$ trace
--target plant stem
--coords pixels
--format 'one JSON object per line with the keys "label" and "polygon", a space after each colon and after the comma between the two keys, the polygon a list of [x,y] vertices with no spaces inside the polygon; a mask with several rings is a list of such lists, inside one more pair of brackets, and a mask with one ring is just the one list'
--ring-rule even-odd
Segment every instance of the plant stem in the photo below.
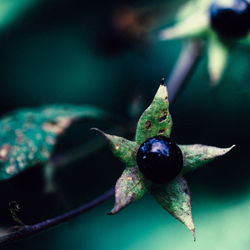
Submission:
{"label": "plant stem", "polygon": [[101,204],[105,201],[114,196],[114,188],[111,188],[111,189],[107,191],[100,196],[96,198],[88,203],[81,206],[75,209],[58,216],[44,221],[33,225],[26,225],[15,231],[0,237],[0,246],[25,238],[29,236],[31,236],[39,232],[52,227],[66,221],[79,215]]}
{"label": "plant stem", "polygon": [[[85,212],[99,205],[114,196],[115,192],[115,188],[112,188],[93,200],[77,208],[58,216],[44,221],[33,225],[26,225],[15,231],[0,237],[0,246],[22,239],[35,234],[44,230],[60,224]],[[184,87],[187,81],[191,75],[199,60],[203,46],[201,41],[191,41],[185,48],[181,54],[170,78],[168,86],[169,100],[172,104],[173,101]],[[69,156],[67,163],[68,163],[73,159]],[[59,162],[59,165],[64,163]],[[77,153],[77,159],[79,156]]]}
{"label": "plant stem", "polygon": [[172,103],[183,89],[191,76],[199,61],[201,57],[203,48],[204,46],[204,42],[200,40],[195,40],[187,43],[182,52],[178,60],[170,77],[168,82],[168,86],[169,102]]}

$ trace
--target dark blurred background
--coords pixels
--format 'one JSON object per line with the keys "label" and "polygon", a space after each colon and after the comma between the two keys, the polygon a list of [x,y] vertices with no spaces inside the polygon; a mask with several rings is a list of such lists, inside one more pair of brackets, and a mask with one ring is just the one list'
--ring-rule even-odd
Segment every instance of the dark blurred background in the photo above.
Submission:
{"label": "dark blurred background", "polygon": [[[125,1],[39,0],[0,0],[0,111],[2,115],[9,111],[24,106],[35,107],[40,105],[56,103],[91,104],[108,110],[125,118],[126,122],[132,127],[141,111],[149,104],[163,76],[169,77],[183,46],[183,41],[157,42],[156,30],[172,22],[174,14],[185,1]],[[194,221],[196,226],[197,242],[193,242],[191,233],[179,222],[173,218],[156,203],[149,195],[133,204],[116,216],[107,215],[113,205],[112,200],[75,219],[33,237],[5,247],[2,249],[62,250],[129,249],[186,250],[191,249],[246,250],[250,249],[250,116],[250,92],[249,49],[243,46],[237,46],[232,51],[225,74],[219,86],[215,88],[210,87],[207,69],[207,57],[205,53],[190,81],[171,108],[174,123],[173,138],[180,144],[200,143],[224,147],[237,144],[236,148],[228,155],[187,176],[192,192]],[[96,197],[115,184],[116,180],[121,174],[124,167],[106,147],[96,153],[78,161],[67,167],[56,171],[54,178],[56,191],[49,193],[44,192],[45,181],[42,166],[30,169],[14,179],[0,183],[0,223],[3,229],[15,225],[11,218],[8,208],[8,201],[16,200],[21,206],[20,218],[27,224],[32,224],[67,211]],[[111,130],[115,125],[96,122],[89,122],[84,124],[79,123],[72,126],[59,141],[55,153],[59,153],[87,142],[98,135],[88,130],[91,126]]]}

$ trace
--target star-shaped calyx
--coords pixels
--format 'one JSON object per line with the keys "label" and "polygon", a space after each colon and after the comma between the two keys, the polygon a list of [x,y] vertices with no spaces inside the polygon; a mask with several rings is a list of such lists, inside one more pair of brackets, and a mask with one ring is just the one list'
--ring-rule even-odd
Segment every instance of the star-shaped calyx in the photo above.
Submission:
{"label": "star-shaped calyx", "polygon": [[208,69],[211,81],[211,84],[216,85],[220,80],[225,69],[230,49],[236,42],[240,42],[250,46],[250,0],[190,0],[181,8],[176,17],[176,23],[172,26],[160,32],[160,40],[168,40],[182,38],[196,39],[197,38],[203,38],[207,39],[208,45]]}
{"label": "star-shaped calyx", "polygon": [[172,119],[169,110],[169,106],[167,89],[165,84],[161,84],[150,106],[144,112],[139,119],[136,132],[135,141],[131,141],[121,137],[104,133],[99,130],[110,142],[112,152],[127,166],[116,184],[115,197],[115,205],[109,214],[115,214],[131,203],[141,198],[146,192],[150,192],[159,204],[178,220],[185,224],[192,233],[195,240],[195,229],[192,216],[191,205],[191,194],[187,183],[182,175],[193,170],[230,151],[233,146],[228,148],[221,148],[197,144],[191,145],[177,145],[170,138],[172,126]]}

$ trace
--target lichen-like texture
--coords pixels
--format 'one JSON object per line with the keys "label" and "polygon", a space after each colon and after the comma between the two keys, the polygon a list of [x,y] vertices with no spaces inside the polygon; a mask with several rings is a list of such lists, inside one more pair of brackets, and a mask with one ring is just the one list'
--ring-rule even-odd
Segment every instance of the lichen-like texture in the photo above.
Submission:
{"label": "lichen-like texture", "polygon": [[182,173],[183,174],[184,174],[190,171],[194,170],[199,167],[219,157],[224,155],[230,151],[235,145],[232,146],[228,148],[219,148],[217,147],[198,144],[193,144],[195,145],[179,145],[179,146],[182,151],[183,155],[184,167]]}
{"label": "lichen-like texture", "polygon": [[168,95],[166,86],[163,83],[159,88],[156,94],[152,103],[151,104],[144,112],[141,116],[138,122],[137,126],[136,137],[136,141],[139,145],[143,143],[146,139],[148,139],[157,135],[162,135],[168,137],[170,137],[172,125],[172,121],[171,116],[169,112],[169,108]]}
{"label": "lichen-like texture", "polygon": [[101,119],[108,116],[108,114],[96,108],[87,106],[61,105],[54,105],[50,106],[46,106],[32,109],[21,109],[6,115],[0,121],[0,180],[8,179],[16,175],[26,169],[40,163],[45,163],[51,155],[58,137],[65,129],[69,127],[71,123],[77,119]]}
{"label": "lichen-like texture", "polygon": [[183,177],[178,177],[165,186],[157,187],[156,189],[152,189],[152,193],[155,198],[161,206],[177,219],[187,226],[192,233],[195,241],[195,229],[193,221],[192,213],[191,196],[190,190],[186,181]]}
{"label": "lichen-like texture", "polygon": [[115,205],[110,214],[114,214],[118,212],[125,207],[130,204],[130,203],[139,199],[147,192],[147,183],[142,175],[139,170],[137,166],[132,166],[134,167],[127,167],[124,171],[122,175],[118,180],[116,184]]}

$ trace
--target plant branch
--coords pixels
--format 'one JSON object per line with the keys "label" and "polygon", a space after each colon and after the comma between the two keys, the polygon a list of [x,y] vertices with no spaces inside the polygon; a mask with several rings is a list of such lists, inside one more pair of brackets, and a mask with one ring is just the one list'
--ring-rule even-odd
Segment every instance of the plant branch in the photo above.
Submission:
{"label": "plant branch", "polygon": [[[60,224],[85,212],[99,205],[114,196],[115,192],[114,188],[112,188],[93,200],[77,208],[58,216],[44,221],[33,225],[26,225],[15,231],[0,237],[0,246],[31,236],[35,234],[44,230]],[[186,46],[181,54],[170,78],[168,86],[169,100],[172,104],[173,101],[184,87],[187,81],[191,75],[197,64],[200,58],[201,53],[203,45],[202,41],[192,41]],[[69,157],[67,154],[67,163],[74,161],[74,157]],[[57,165],[64,165],[64,162],[59,161]],[[78,158],[80,157],[77,151],[75,157]]]}

